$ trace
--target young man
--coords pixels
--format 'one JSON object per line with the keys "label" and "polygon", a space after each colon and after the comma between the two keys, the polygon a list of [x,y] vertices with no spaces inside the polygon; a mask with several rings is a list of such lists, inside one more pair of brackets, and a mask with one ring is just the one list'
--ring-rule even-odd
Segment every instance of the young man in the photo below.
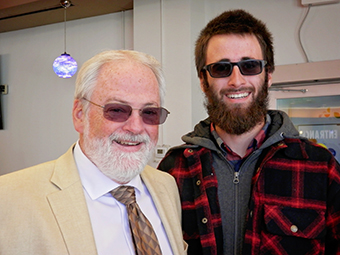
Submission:
{"label": "young man", "polygon": [[243,10],[234,10],[223,13],[208,23],[201,32],[195,46],[196,66],[202,89],[206,96],[206,106],[209,117],[196,125],[194,131],[182,137],[185,144],[170,150],[158,167],[172,174],[176,180],[181,194],[184,238],[189,245],[188,254],[196,255],[229,254],[340,254],[340,168],[329,151],[300,137],[289,118],[284,112],[268,110],[268,89],[271,85],[274,62],[272,37],[265,24]]}
{"label": "young man", "polygon": [[[164,123],[168,114],[167,110],[161,107],[164,96],[164,79],[158,62],[152,57],[142,53],[131,51],[106,51],[95,56],[84,64],[77,77],[73,114],[74,127],[79,134],[79,141],[75,144],[62,156],[56,160],[6,175],[0,178],[0,254],[20,255],[25,254],[40,255],[85,254],[152,254],[139,252],[140,249],[148,250],[152,247],[142,242],[146,229],[150,230],[150,235],[155,241],[152,248],[164,254],[186,254],[186,245],[183,241],[181,227],[181,211],[178,190],[173,177],[146,165],[156,145],[158,136],[158,125]],[[130,219],[130,211],[140,213],[133,200],[125,207],[125,193],[113,193],[121,187],[130,194],[135,194],[137,204],[147,219],[143,221],[142,235],[138,235],[133,223],[134,218]]]}

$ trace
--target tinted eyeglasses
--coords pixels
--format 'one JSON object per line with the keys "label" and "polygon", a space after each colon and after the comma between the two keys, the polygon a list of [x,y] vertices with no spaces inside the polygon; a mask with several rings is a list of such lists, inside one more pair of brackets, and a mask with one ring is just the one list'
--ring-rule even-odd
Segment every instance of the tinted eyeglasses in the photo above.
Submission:
{"label": "tinted eyeglasses", "polygon": [[222,61],[210,64],[203,67],[202,70],[207,70],[212,78],[221,78],[230,76],[233,70],[234,66],[238,66],[239,69],[242,75],[256,75],[261,73],[263,69],[267,62],[265,60],[247,59],[249,60],[244,60],[237,62],[232,62]]}
{"label": "tinted eyeglasses", "polygon": [[110,121],[119,122],[125,122],[130,117],[133,110],[138,110],[140,115],[142,119],[145,124],[154,125],[159,125],[164,123],[167,117],[170,112],[164,108],[160,107],[146,107],[142,109],[135,109],[128,105],[116,103],[107,104],[103,106],[95,103],[85,98],[82,98],[85,100],[96,106],[103,108],[103,114],[104,118]]}

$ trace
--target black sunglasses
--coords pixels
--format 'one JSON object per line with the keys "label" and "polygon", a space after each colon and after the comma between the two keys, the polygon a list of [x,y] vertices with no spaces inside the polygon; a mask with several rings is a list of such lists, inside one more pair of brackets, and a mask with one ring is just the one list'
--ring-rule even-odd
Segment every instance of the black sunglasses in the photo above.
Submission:
{"label": "black sunglasses", "polygon": [[212,78],[221,78],[230,76],[232,72],[235,65],[238,66],[239,69],[242,75],[256,75],[261,73],[263,69],[267,62],[265,60],[247,59],[249,60],[244,60],[237,62],[232,62],[222,61],[210,64],[203,67],[202,70],[207,70]]}
{"label": "black sunglasses", "polygon": [[170,112],[164,108],[160,107],[146,107],[142,109],[135,109],[128,105],[123,104],[113,103],[107,104],[103,106],[95,103],[85,98],[81,98],[87,101],[96,106],[103,108],[103,114],[104,118],[110,121],[119,122],[125,122],[130,116],[133,110],[138,110],[140,115],[142,119],[145,124],[154,125],[159,125],[164,123],[167,117]]}

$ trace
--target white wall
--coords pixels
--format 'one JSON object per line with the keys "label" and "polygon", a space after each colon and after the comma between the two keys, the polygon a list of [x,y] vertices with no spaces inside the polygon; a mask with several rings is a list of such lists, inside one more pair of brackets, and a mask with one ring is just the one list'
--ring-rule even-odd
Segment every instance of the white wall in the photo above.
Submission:
{"label": "white wall", "polygon": [[[299,0],[146,0],[136,0],[134,6],[134,11],[125,12],[125,41],[122,37],[122,14],[118,13],[69,22],[67,24],[67,50],[77,61],[79,65],[99,51],[106,49],[132,48],[152,54],[163,63],[167,84],[167,95],[165,105],[171,112],[168,120],[161,128],[160,144],[175,145],[181,143],[180,136],[192,129],[194,124],[207,115],[202,104],[203,98],[195,72],[193,51],[195,41],[199,32],[208,21],[225,10],[240,8],[247,10],[266,22],[274,37],[276,64],[280,65],[305,62],[298,40],[297,31],[307,9],[301,6]],[[9,95],[2,95],[5,130],[0,130],[0,174],[8,172],[56,158],[63,153],[78,137],[72,126],[71,111],[75,78],[64,80],[57,77],[52,71],[52,61],[63,52],[63,24],[51,25],[0,34],[0,83],[9,85]],[[302,29],[302,39],[307,53],[311,61],[318,61],[340,59],[340,3],[315,7],[312,7]]]}
{"label": "white wall", "polygon": [[[75,76],[69,79],[61,79],[53,72],[52,63],[64,50],[64,23],[50,25],[10,32],[0,34],[0,83],[9,85],[9,93],[2,96],[2,107],[4,119],[4,130],[0,130],[0,174],[6,173],[56,158],[65,152],[78,138],[78,134],[74,131],[71,114],[73,99]],[[100,51],[107,49],[113,49],[132,48],[132,11],[127,11],[123,20],[123,13],[117,13],[79,20],[67,22],[67,52],[73,56],[78,64],[78,68],[88,59]]]}
{"label": "white wall", "polygon": [[[198,0],[193,1],[183,0],[167,0],[163,1],[155,0],[140,0],[135,2],[134,7],[134,45],[135,49],[147,52],[157,57],[162,63],[165,74],[167,85],[167,92],[165,106],[171,112],[165,124],[161,127],[160,144],[168,144],[172,145],[182,143],[180,138],[182,134],[191,130],[193,125],[191,117],[196,111],[193,110],[192,104],[201,103],[191,98],[193,83],[196,90],[200,92],[195,73],[193,73],[194,62],[193,53],[194,42],[200,29],[204,26],[205,22],[204,15],[204,0]],[[154,41],[161,43],[160,47],[154,47]],[[155,16],[150,10],[161,13]]]}

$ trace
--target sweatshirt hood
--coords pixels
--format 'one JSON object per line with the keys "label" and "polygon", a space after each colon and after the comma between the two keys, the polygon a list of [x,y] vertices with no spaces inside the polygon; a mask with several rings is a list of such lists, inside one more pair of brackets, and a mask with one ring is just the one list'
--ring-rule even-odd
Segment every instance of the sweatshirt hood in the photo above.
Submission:
{"label": "sweatshirt hood", "polygon": [[[261,148],[265,148],[277,142],[281,141],[284,137],[291,138],[296,138],[300,136],[298,132],[289,118],[289,117],[285,112],[277,110],[268,110],[267,114],[268,114],[271,119],[271,122],[268,128],[267,133],[267,137]],[[187,144],[205,147],[212,150],[217,150],[214,140],[211,136],[210,129],[211,120],[208,118],[201,121],[195,126],[193,131],[186,134],[182,136],[182,140]]]}

